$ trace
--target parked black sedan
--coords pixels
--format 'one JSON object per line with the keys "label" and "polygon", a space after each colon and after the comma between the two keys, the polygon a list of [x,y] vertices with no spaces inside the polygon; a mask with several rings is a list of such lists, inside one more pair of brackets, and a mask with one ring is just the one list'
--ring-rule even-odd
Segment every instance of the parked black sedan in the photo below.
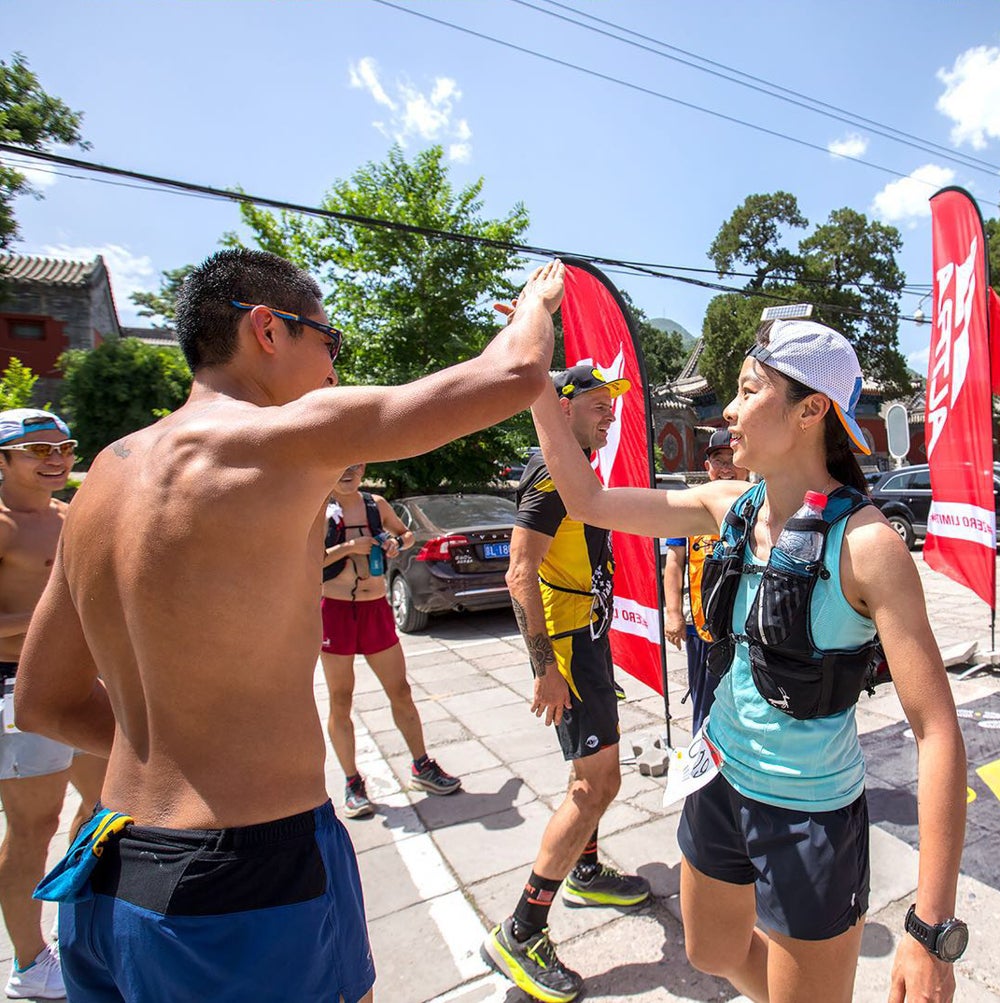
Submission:
{"label": "parked black sedan", "polygon": [[[904,467],[885,473],[871,491],[871,497],[910,550],[916,542],[923,539],[926,535],[931,502],[931,487],[929,467],[925,464]],[[994,464],[994,506],[1000,516],[1000,469]],[[998,533],[1000,533],[1000,517],[998,518]]]}
{"label": "parked black sedan", "polygon": [[415,545],[387,562],[386,579],[395,622],[400,631],[409,633],[426,627],[429,614],[459,610],[477,610],[509,606],[510,600],[505,578],[509,563],[509,546],[517,506],[508,499],[493,495],[450,494],[406,497],[392,503],[394,510],[415,537]]}

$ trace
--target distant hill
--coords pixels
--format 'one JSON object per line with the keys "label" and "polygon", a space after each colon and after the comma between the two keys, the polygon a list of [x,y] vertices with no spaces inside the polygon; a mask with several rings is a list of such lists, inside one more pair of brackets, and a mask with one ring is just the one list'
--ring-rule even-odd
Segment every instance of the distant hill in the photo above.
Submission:
{"label": "distant hill", "polygon": [[656,318],[648,321],[654,328],[667,333],[678,333],[681,337],[683,346],[685,350],[690,350],[694,345],[697,339],[686,330],[682,325],[668,318]]}

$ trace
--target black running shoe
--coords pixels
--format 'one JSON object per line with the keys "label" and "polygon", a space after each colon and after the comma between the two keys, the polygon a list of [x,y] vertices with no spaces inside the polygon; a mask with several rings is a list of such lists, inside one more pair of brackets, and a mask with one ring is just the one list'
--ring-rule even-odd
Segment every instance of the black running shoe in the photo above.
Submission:
{"label": "black running shoe", "polygon": [[461,788],[461,779],[448,774],[432,759],[428,759],[422,769],[418,771],[415,764],[411,764],[410,788],[422,790],[435,795],[449,795]]}
{"label": "black running shoe", "polygon": [[549,938],[547,928],[531,936],[523,943],[518,942],[512,932],[513,917],[510,917],[492,930],[483,943],[481,953],[485,961],[510,980],[529,996],[544,1003],[568,1003],[576,998],[583,987],[583,978],[577,973],[567,968],[561,963]]}
{"label": "black running shoe", "polygon": [[579,906],[633,906],[643,902],[650,896],[650,885],[646,879],[637,875],[623,875],[616,869],[603,863],[588,881],[583,881],[572,873],[564,881],[562,887],[562,898],[567,904]]}

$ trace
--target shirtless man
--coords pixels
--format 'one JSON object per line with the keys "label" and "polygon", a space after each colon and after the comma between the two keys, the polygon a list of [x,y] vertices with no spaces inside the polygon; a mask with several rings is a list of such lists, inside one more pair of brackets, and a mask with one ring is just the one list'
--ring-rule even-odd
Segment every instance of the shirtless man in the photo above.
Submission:
{"label": "shirtless man", "polygon": [[[45,943],[41,927],[41,902],[31,899],[32,890],[43,874],[50,840],[56,831],[69,778],[83,797],[71,830],[81,825],[100,795],[106,760],[91,755],[74,756],[72,747],[39,736],[18,731],[9,697],[3,708],[3,731],[0,735],[0,801],[6,816],[6,832],[0,851],[0,903],[15,955],[5,993],[10,998],[62,998],[65,994],[57,951]],[[74,462],[75,443],[66,424],[55,414],[33,409],[0,411],[0,618],[0,672],[8,689],[16,673],[25,633],[50,573],[68,506],[52,496],[65,486]]]}
{"label": "shirtless man", "polygon": [[289,263],[266,252],[230,248],[213,255],[187,278],[177,308],[178,337],[195,377],[189,399],[177,412],[101,451],[70,510],[53,571],[26,640],[15,696],[21,726],[111,757],[101,802],[135,820],[100,856],[79,901],[59,906],[65,983],[74,1001],[210,999],[214,1001],[368,1000],[374,980],[354,851],[324,789],[325,740],[312,689],[321,638],[319,598],[326,502],[331,486],[350,463],[412,456],[497,422],[528,405],[544,387],[552,350],[552,320],[563,293],[563,267],[558,261],[536,269],[522,293],[515,318],[478,357],[402,387],[338,387],[333,363],[342,335],[328,324],[317,283]]}
{"label": "shirtless man", "polygon": [[[330,696],[329,735],[346,780],[344,814],[352,819],[374,815],[374,808],[357,767],[354,730],[350,715],[354,688],[354,660],[357,653],[363,655],[388,696],[394,721],[404,738],[412,758],[409,781],[410,787],[438,795],[452,794],[461,787],[461,780],[447,773],[426,753],[422,725],[406,676],[405,661],[386,594],[385,575],[370,572],[370,554],[380,545],[387,559],[412,546],[415,539],[384,498],[360,490],[366,464],[351,464],[335,485],[327,507],[327,529],[323,576],[323,599],[321,605],[324,631],[321,658]],[[381,546],[375,536],[380,530],[389,536]]]}

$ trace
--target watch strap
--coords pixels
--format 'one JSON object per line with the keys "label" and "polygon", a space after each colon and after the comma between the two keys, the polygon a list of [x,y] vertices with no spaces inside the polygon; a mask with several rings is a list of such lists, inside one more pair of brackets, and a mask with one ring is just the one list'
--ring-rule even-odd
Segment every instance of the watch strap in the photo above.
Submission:
{"label": "watch strap", "polygon": [[935,950],[938,933],[938,928],[922,921],[915,912],[915,904],[911,904],[906,916],[904,929],[933,954]]}

